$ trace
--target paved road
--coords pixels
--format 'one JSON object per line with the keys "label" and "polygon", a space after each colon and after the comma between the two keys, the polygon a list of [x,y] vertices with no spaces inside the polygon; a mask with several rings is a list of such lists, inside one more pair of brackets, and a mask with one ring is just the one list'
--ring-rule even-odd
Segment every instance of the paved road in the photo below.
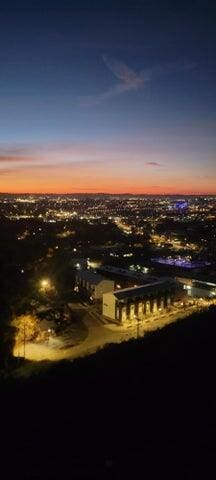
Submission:
{"label": "paved road", "polygon": [[[26,359],[37,361],[46,360],[51,360],[72,359],[96,351],[100,346],[104,346],[105,344],[123,340],[123,333],[116,328],[114,331],[105,327],[103,323],[97,317],[93,312],[93,308],[79,304],[73,309],[75,316],[77,311],[83,309],[85,314],[82,319],[88,330],[88,336],[83,342],[77,345],[68,347],[65,343],[63,338],[57,337],[49,340],[49,343],[43,343],[26,342],[25,349],[25,355]],[[15,348],[14,353],[15,356],[23,356],[23,346],[18,348]]]}
{"label": "paved road", "polygon": [[[107,344],[112,343],[120,343],[131,338],[137,337],[137,324],[125,326],[120,326],[112,324],[104,324],[96,313],[94,307],[87,307],[79,304],[78,309],[83,308],[86,312],[83,318],[83,320],[89,332],[87,337],[81,344],[74,346],[69,346],[65,345],[64,341],[60,336],[50,340],[48,344],[28,343],[26,344],[25,353],[27,359],[36,361],[47,360],[57,361],[63,359],[72,359],[92,353]],[[162,328],[166,325],[174,322],[189,315],[197,309],[188,307],[187,311],[182,311],[169,314],[168,313],[158,318],[151,318],[147,321],[140,322],[139,327],[139,336],[143,336],[147,332]],[[23,349],[19,348],[14,350],[14,355],[23,355]]]}

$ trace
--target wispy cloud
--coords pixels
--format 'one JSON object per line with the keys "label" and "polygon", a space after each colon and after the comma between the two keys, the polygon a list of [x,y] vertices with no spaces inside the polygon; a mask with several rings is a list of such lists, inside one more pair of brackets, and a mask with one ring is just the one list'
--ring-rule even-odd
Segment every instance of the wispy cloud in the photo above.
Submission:
{"label": "wispy cloud", "polygon": [[145,76],[144,72],[139,74],[130,68],[124,63],[120,61],[114,59],[110,59],[106,56],[104,54],[103,59],[103,60],[106,66],[109,68],[116,78],[122,82],[120,85],[126,89],[126,88],[130,90],[133,89],[137,89],[144,86]]}
{"label": "wispy cloud", "polygon": [[148,69],[146,69],[142,72],[144,73],[148,76],[149,80],[153,77],[157,77],[157,76],[169,74],[181,72],[186,72],[192,70],[196,67],[196,63],[195,62],[191,62],[179,60],[175,62],[165,63],[161,65],[157,65]]}
{"label": "wispy cloud", "polygon": [[102,166],[110,164],[115,165],[121,163],[131,163],[131,161],[141,163],[143,162],[143,156],[140,149],[137,150],[129,144],[121,141],[114,141],[110,144],[109,142],[100,141],[94,142],[82,140],[78,141],[57,141],[49,143],[42,143],[38,145],[35,143],[17,146],[16,144],[12,145],[0,144],[0,169],[10,168],[29,169],[62,168],[66,167],[73,168],[87,168],[93,166]]}
{"label": "wispy cloud", "polygon": [[30,157],[15,155],[0,155],[0,163],[6,163],[23,162],[32,162],[30,161],[35,160],[34,158]]}
{"label": "wispy cloud", "polygon": [[107,67],[119,81],[119,83],[115,84],[105,91],[96,95],[91,96],[87,96],[81,99],[80,104],[83,106],[90,106],[95,105],[105,100],[109,99],[126,92],[137,90],[143,88],[149,77],[144,73],[146,72],[139,73],[128,67],[124,62],[112,59],[104,55],[102,58],[104,62]]}
{"label": "wispy cloud", "polygon": [[165,166],[161,163],[153,161],[148,161],[146,162],[145,163],[145,164],[150,166],[157,167],[161,167]]}
{"label": "wispy cloud", "polygon": [[106,66],[113,74],[119,82],[103,92],[95,95],[82,97],[80,100],[79,104],[86,107],[96,105],[106,100],[127,92],[139,90],[144,88],[148,82],[159,75],[175,73],[182,71],[187,71],[193,69],[196,65],[195,63],[179,61],[155,66],[151,68],[147,68],[139,72],[137,72],[123,62],[109,57],[103,54],[103,60]]}
{"label": "wispy cloud", "polygon": [[49,163],[43,163],[31,164],[20,167],[20,169],[25,170],[56,170],[62,170],[66,169],[69,171],[75,170],[90,169],[93,167],[97,167],[101,165],[103,169],[103,164],[101,164],[101,161],[97,160],[88,160],[86,161],[73,161],[69,162]]}
{"label": "wispy cloud", "polygon": [[16,173],[17,170],[15,169],[0,169],[0,176],[5,176],[10,175],[14,173]]}

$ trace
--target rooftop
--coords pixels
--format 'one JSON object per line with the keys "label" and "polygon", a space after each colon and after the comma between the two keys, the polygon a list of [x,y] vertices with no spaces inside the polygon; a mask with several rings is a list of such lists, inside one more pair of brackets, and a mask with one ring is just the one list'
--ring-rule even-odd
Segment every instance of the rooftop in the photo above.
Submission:
{"label": "rooftop", "polygon": [[208,287],[216,287],[216,275],[212,276],[211,275],[187,274],[177,274],[175,278],[178,282],[178,279],[189,279],[195,284],[200,284],[200,286],[204,285]]}
{"label": "rooftop", "polygon": [[146,273],[140,272],[134,272],[130,270],[118,267],[116,267],[107,265],[99,268],[98,269],[99,271],[108,273],[115,274],[135,280],[135,279],[143,281],[143,283],[147,281],[147,282],[152,283],[158,281],[159,277],[150,275]]}
{"label": "rooftop", "polygon": [[77,277],[90,283],[95,285],[100,283],[101,281],[106,280],[103,276],[94,272],[87,270],[79,270],[76,275]]}
{"label": "rooftop", "polygon": [[159,288],[160,289],[167,288],[167,289],[177,284],[176,283],[175,281],[171,279],[166,279],[164,280],[163,280],[148,284],[139,286],[137,287],[127,288],[120,290],[115,291],[113,292],[115,296],[118,300],[122,300],[130,297],[134,297],[147,294],[152,293]]}

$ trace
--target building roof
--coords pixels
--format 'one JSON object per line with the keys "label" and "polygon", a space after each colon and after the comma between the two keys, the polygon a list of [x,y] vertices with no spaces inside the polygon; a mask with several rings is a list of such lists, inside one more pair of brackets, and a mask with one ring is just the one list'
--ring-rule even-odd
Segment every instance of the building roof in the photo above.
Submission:
{"label": "building roof", "polygon": [[114,291],[113,293],[118,300],[121,300],[129,298],[147,295],[155,292],[155,290],[162,289],[168,289],[176,284],[175,280],[167,279],[144,285],[142,285],[137,287],[127,288],[120,290]]}
{"label": "building roof", "polygon": [[79,270],[81,271],[77,272],[76,277],[77,277],[90,283],[91,284],[96,285],[100,283],[101,281],[106,280],[103,276],[93,272],[89,270]]}
{"label": "building roof", "polygon": [[135,280],[146,281],[150,283],[156,282],[156,281],[160,278],[143,272],[136,272],[126,269],[107,265],[99,268],[97,269],[102,272],[109,273],[121,276]]}
{"label": "building roof", "polygon": [[207,286],[212,286],[212,287],[216,286],[216,274],[214,275],[209,274],[209,275],[194,274],[194,272],[187,272],[184,274],[176,274],[176,279],[189,279],[193,282],[204,284]]}

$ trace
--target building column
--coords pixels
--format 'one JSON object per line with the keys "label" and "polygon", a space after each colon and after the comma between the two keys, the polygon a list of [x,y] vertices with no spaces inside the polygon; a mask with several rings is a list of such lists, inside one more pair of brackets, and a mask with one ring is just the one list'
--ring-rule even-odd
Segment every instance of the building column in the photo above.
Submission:
{"label": "building column", "polygon": [[153,314],[157,312],[157,299],[154,299],[153,301],[152,312]]}
{"label": "building column", "polygon": [[160,300],[160,309],[163,310],[164,308],[164,298],[163,296]]}
{"label": "building column", "polygon": [[139,302],[138,305],[138,318],[141,318],[143,315],[143,307],[142,302]]}
{"label": "building column", "polygon": [[130,320],[133,320],[134,319],[135,311],[135,305],[134,304],[130,304]]}
{"label": "building column", "polygon": [[146,313],[147,315],[150,314],[150,301],[149,300],[145,302],[147,303],[145,304],[146,308]]}
{"label": "building column", "polygon": [[125,306],[121,308],[120,319],[123,324],[127,319],[126,306]]}

